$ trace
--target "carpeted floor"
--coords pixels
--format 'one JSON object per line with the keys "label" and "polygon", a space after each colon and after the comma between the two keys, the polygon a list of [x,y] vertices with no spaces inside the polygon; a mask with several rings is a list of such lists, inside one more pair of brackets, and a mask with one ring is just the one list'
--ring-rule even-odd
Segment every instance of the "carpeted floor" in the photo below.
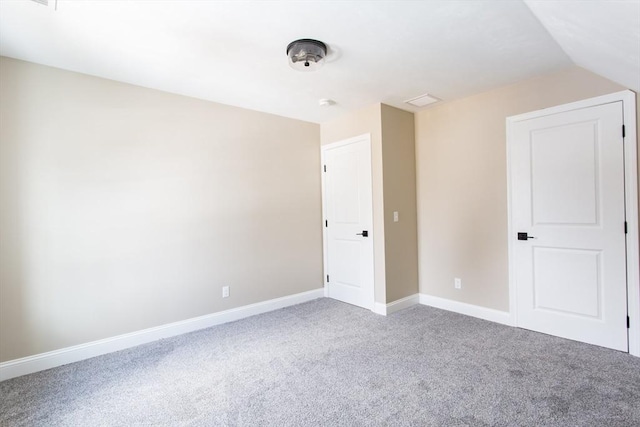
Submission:
{"label": "carpeted floor", "polygon": [[0,383],[0,426],[429,426],[640,426],[640,359],[623,353],[500,325],[424,306],[416,306],[386,317],[329,299],[319,300]]}

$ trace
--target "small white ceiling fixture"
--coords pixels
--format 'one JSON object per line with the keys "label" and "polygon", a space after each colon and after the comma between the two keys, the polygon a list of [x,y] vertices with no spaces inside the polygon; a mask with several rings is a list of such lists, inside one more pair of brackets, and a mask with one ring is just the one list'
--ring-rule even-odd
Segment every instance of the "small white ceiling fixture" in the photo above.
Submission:
{"label": "small white ceiling fixture", "polygon": [[405,101],[405,103],[418,107],[422,107],[430,104],[435,103],[440,101],[440,99],[434,97],[429,95],[430,94],[425,94]]}
{"label": "small white ceiling fixture", "polygon": [[331,99],[323,98],[318,101],[320,107],[328,107],[334,105],[335,105],[335,101]]}
{"label": "small white ceiling fixture", "polygon": [[322,67],[327,51],[327,47],[323,42],[311,39],[301,39],[291,42],[287,47],[287,53],[289,60],[289,65],[293,68],[299,71],[314,71]]}

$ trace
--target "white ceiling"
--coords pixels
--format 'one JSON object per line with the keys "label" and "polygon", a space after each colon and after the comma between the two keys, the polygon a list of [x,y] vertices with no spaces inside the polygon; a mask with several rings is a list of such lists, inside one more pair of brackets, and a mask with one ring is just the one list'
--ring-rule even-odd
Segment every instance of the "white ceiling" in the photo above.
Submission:
{"label": "white ceiling", "polygon": [[527,5],[575,64],[636,91],[640,91],[640,1],[591,1],[577,0],[553,1],[525,0]]}
{"label": "white ceiling", "polygon": [[[402,102],[426,92],[447,101],[577,64],[636,90],[640,90],[640,0],[587,2],[498,0],[418,1],[298,1],[114,0],[58,0],[57,12],[53,0],[46,7],[29,0],[0,0],[0,54],[7,56],[151,88],[314,122],[323,122],[356,108],[381,102],[411,111],[419,110]],[[330,51],[326,65],[318,72],[302,73],[287,67],[286,44],[298,38],[316,38],[328,44]],[[333,107],[320,107],[317,100],[329,97],[337,102]]]}

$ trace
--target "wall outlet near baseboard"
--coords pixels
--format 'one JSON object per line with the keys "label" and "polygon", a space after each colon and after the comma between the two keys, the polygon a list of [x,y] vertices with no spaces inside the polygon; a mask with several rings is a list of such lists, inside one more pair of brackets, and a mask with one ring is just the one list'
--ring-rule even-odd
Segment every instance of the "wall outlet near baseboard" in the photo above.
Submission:
{"label": "wall outlet near baseboard", "polygon": [[459,278],[454,278],[454,288],[457,289],[461,289],[462,287],[461,279]]}
{"label": "wall outlet near baseboard", "polygon": [[225,298],[229,297],[230,295],[230,291],[229,286],[223,286],[222,289],[222,297]]}

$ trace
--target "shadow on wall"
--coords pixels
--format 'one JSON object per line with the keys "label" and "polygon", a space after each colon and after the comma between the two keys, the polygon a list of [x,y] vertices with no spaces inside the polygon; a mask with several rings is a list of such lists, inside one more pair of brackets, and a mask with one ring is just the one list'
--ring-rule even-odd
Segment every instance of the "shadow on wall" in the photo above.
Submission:
{"label": "shadow on wall", "polygon": [[30,147],[15,142],[38,137],[40,130],[36,127],[19,126],[19,115],[28,111],[27,100],[30,92],[34,90],[23,80],[10,85],[2,83],[0,101],[0,185],[0,231],[0,332],[0,362],[16,358],[15,348],[31,341],[34,326],[36,322],[34,305],[39,302],[29,297],[29,291],[38,273],[38,266],[30,262],[30,255],[36,250],[33,245],[34,236],[39,231],[29,227],[29,217],[37,207],[31,204],[29,195],[33,186],[33,179],[37,177],[38,171],[34,164],[28,162]]}
{"label": "shadow on wall", "polygon": [[[319,125],[155,91],[1,57],[0,88],[1,200],[0,307],[0,362],[80,344],[322,287],[322,261],[319,156]],[[223,299],[220,288],[231,285],[231,297]]]}

